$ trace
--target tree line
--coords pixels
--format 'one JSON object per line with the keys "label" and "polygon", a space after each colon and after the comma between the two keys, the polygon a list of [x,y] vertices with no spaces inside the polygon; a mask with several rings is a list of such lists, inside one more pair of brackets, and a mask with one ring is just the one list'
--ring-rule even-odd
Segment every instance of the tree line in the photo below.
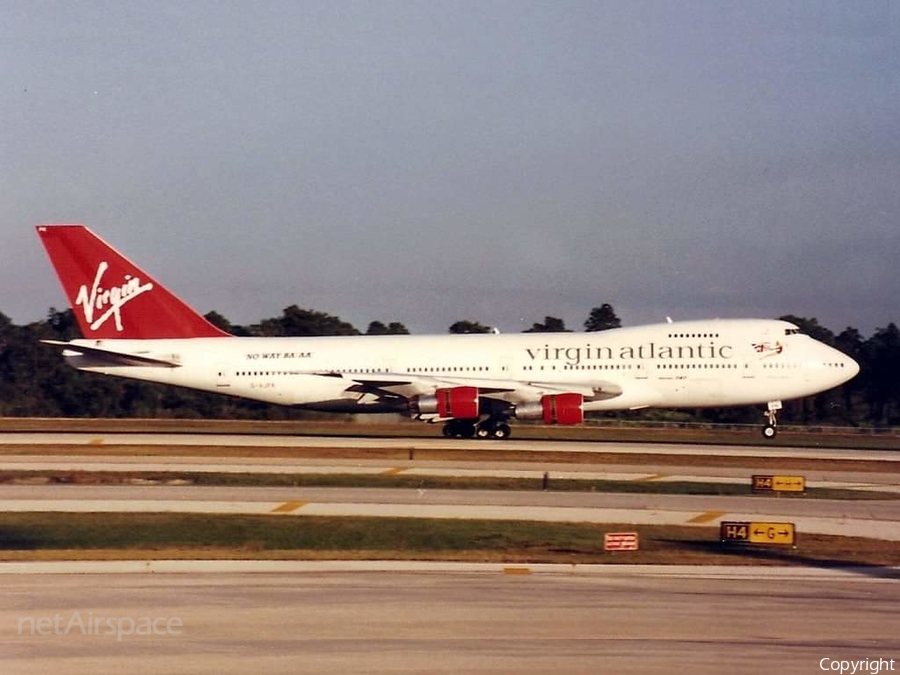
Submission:
{"label": "tree line", "polygon": [[[45,320],[19,326],[0,312],[0,416],[135,417],[286,419],[303,414],[291,409],[219,395],[80,372],[66,366],[58,348],[40,344],[40,340],[69,340],[81,337],[72,310],[50,309]],[[867,337],[851,326],[836,334],[811,317],[783,316],[807,334],[846,353],[861,364],[860,374],[841,388],[789,404],[780,418],[787,423],[830,423],[846,425],[900,426],[900,329],[892,322]],[[291,305],[279,315],[248,326],[233,324],[216,311],[205,317],[222,329],[239,336],[293,336],[410,334],[401,322],[372,321],[363,332],[336,316]],[[759,422],[760,407],[693,411],[648,411],[641,413],[609,413],[614,416],[691,419],[728,422]],[[593,308],[582,326],[588,332],[620,327],[621,322],[610,303]],[[524,332],[569,332],[562,319],[547,315]],[[448,326],[448,333],[488,333],[493,328],[473,320],[460,320]]]}

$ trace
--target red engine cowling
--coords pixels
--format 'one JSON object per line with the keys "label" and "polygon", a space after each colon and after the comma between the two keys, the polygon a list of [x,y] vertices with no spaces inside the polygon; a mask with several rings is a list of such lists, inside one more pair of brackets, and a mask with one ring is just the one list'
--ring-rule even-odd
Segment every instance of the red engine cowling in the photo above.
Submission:
{"label": "red engine cowling", "polygon": [[582,423],[584,419],[583,404],[583,395],[574,393],[565,393],[561,394],[546,395],[541,398],[540,403],[528,403],[517,406],[515,410],[515,416],[520,419],[542,419],[545,424],[558,424],[569,425]]}
{"label": "red engine cowling", "polygon": [[414,414],[437,414],[440,418],[474,419],[479,418],[479,395],[477,387],[461,386],[457,387],[436,390],[435,396],[422,396],[410,403]]}
{"label": "red engine cowling", "polygon": [[554,395],[547,395],[542,397],[541,401],[543,412],[543,419],[546,424],[561,424],[566,425],[579,424],[584,421],[583,398],[582,394],[568,393]]}

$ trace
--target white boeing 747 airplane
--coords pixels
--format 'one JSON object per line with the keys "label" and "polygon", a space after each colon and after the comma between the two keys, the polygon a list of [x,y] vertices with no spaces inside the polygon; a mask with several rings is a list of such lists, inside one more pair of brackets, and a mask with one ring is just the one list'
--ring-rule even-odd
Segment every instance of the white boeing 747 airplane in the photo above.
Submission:
{"label": "white boeing 747 airplane", "polygon": [[234,337],[220,330],[82,225],[41,225],[36,228],[60,279],[85,339],[46,342],[62,347],[68,363],[81,370],[208,391],[312,410],[342,413],[400,413],[430,422],[442,422],[445,436],[508,438],[512,419],[536,419],[548,424],[579,424],[587,412],[640,409],[654,407],[687,408],[766,404],[765,438],[776,435],[776,417],[783,400],[809,396],[838,386],[857,375],[858,363],[842,353],[801,333],[795,325],[779,320],[725,319],[678,322],[585,333],[489,335],[290,337]]}

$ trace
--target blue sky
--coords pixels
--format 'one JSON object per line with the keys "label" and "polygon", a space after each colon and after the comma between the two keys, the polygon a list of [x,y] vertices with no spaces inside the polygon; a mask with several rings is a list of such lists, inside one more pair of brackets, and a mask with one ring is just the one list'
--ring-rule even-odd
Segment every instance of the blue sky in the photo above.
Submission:
{"label": "blue sky", "polygon": [[593,307],[609,301],[627,325],[678,318],[804,314],[837,331],[850,324],[867,333],[899,318],[900,187],[900,5],[889,2],[143,2],[20,2],[6,1],[0,32],[0,171],[2,252],[0,310],[22,324],[66,303],[32,228],[40,222],[84,222],[202,312],[215,309],[239,324],[277,315],[290,303],[335,314],[363,329],[370,320],[402,321],[416,333],[442,332],[457,319],[473,319],[513,333],[554,314],[578,329]]}

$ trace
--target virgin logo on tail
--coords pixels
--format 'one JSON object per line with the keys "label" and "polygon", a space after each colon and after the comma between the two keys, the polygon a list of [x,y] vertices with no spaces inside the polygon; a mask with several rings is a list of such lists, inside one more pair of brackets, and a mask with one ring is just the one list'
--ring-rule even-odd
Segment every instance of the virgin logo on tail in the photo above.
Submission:
{"label": "virgin logo on tail", "polygon": [[[149,282],[142,285],[139,277],[127,275],[123,284],[109,288],[102,288],[103,277],[109,265],[104,261],[99,263],[93,283],[89,291],[87,285],[81,285],[75,299],[75,306],[81,306],[85,320],[92,330],[97,330],[108,321],[110,317],[114,317],[117,330],[121,332],[123,328],[121,313],[121,308],[129,302],[144,293],[153,289],[153,283]],[[95,312],[103,312],[94,320]]]}

